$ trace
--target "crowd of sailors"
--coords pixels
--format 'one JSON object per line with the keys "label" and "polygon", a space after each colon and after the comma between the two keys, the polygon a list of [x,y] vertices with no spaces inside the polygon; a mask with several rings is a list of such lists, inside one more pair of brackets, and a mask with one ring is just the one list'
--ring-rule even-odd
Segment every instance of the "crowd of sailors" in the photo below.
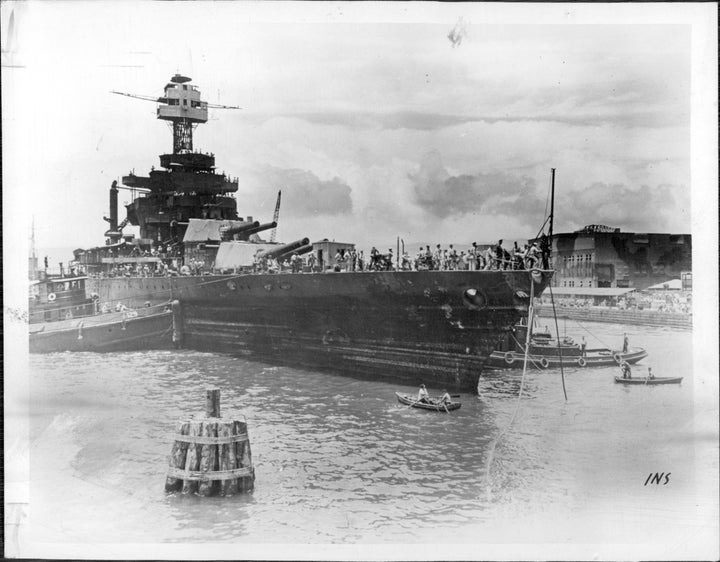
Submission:
{"label": "crowd of sailors", "polygon": [[[385,252],[380,252],[375,246],[367,253],[352,247],[338,249],[332,260],[323,259],[319,253],[312,252],[301,255],[293,253],[277,257],[258,254],[252,266],[244,269],[256,273],[293,273],[333,271],[340,272],[385,271],[414,271],[431,270],[440,271],[463,270],[514,270],[540,268],[549,269],[549,246],[533,242],[520,246],[516,241],[511,249],[506,249],[501,239],[497,244],[481,247],[474,241],[469,249],[459,251],[451,244],[445,248],[438,243],[433,250],[429,245],[421,246],[414,255],[404,251],[397,256],[391,247]],[[159,259],[146,262],[116,263],[100,273],[90,272],[90,276],[105,277],[117,277],[138,276],[143,277],[209,274],[212,269],[202,260],[186,259],[184,266],[176,265],[180,261],[179,256],[168,252],[166,248],[152,248],[146,251],[135,246],[130,252],[114,251],[108,255],[120,259],[124,257],[150,257]]]}
{"label": "crowd of sailors", "polygon": [[331,263],[326,263],[313,252],[302,256],[295,254],[283,256],[279,259],[272,257],[260,257],[256,259],[253,268],[253,272],[317,272],[329,269],[339,272],[386,271],[409,271],[432,270],[442,271],[461,270],[519,270],[539,267],[549,270],[549,245],[542,251],[542,244],[532,243],[521,246],[516,242],[510,250],[503,247],[503,241],[499,240],[498,245],[490,245],[483,249],[474,242],[468,250],[457,250],[452,243],[445,249],[438,243],[433,250],[429,245],[422,247],[413,255],[402,251],[398,257],[391,247],[385,254],[374,247],[366,255],[363,250],[357,251],[354,247],[338,249]]}
{"label": "crowd of sailors", "polygon": [[468,251],[457,251],[451,243],[445,250],[439,243],[432,251],[429,245],[420,248],[416,255],[412,258],[406,253],[402,255],[401,269],[410,270],[512,270],[531,269],[535,267],[549,268],[549,245],[546,240],[544,245],[545,249],[541,249],[543,242],[539,245],[535,242],[520,247],[516,241],[510,251],[503,246],[503,240],[499,240],[497,245],[491,245],[483,249],[474,242]]}
{"label": "crowd of sailors", "polygon": [[177,260],[167,260],[150,263],[135,263],[115,264],[106,271],[102,271],[98,273],[91,273],[90,276],[103,278],[110,277],[169,277],[176,276],[205,275],[209,273],[203,261],[199,260],[186,260],[185,264],[180,266],[176,265]]}

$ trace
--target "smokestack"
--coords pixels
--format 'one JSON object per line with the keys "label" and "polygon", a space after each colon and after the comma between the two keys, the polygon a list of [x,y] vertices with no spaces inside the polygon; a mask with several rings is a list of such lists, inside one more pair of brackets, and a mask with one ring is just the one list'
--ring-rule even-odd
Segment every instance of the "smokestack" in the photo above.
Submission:
{"label": "smokestack", "polygon": [[113,181],[110,190],[109,194],[110,214],[110,226],[109,230],[115,232],[118,228],[118,194],[117,181]]}

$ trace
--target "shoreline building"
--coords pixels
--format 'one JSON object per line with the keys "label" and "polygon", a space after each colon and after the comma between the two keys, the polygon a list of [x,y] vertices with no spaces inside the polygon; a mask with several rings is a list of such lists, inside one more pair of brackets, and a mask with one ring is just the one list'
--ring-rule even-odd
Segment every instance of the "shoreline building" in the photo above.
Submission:
{"label": "shoreline building", "polygon": [[551,266],[556,272],[552,281],[552,287],[591,288],[631,288],[643,290],[652,285],[679,278],[692,270],[692,239],[690,234],[645,233],[621,232],[619,228],[613,228],[601,225],[589,225],[575,232],[554,234],[551,241]]}

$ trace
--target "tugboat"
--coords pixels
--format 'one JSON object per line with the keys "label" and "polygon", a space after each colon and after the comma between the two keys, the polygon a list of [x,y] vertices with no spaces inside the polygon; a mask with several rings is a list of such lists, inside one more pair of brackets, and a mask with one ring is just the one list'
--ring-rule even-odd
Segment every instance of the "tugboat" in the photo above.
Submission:
{"label": "tugboat", "polygon": [[74,318],[92,315],[96,312],[96,304],[94,300],[87,296],[85,286],[88,278],[84,276],[67,276],[63,275],[56,277],[46,277],[30,281],[28,309],[29,313],[29,323],[33,324],[63,320],[69,320]]}
{"label": "tugboat", "polygon": [[[386,378],[416,384],[423,379],[452,388],[477,390],[478,379],[499,336],[526,315],[531,295],[539,295],[552,277],[551,270],[446,270],[400,271],[392,267],[373,271],[331,266],[332,237],[313,243],[303,236],[289,244],[260,239],[260,233],[277,227],[277,208],[273,220],[262,223],[251,216],[239,216],[235,196],[239,180],[216,172],[215,155],[193,148],[193,128],[208,121],[208,108],[216,107],[204,101],[189,77],[176,74],[168,81],[160,98],[121,94],[157,103],[157,118],[172,123],[173,152],[160,155],[160,169],[153,168],[146,177],[130,174],[110,186],[110,210],[105,245],[75,252],[75,258],[89,274],[87,290],[98,295],[99,302],[139,309],[147,302],[158,304],[177,299],[185,347],[241,355],[259,360],[363,377]],[[279,263],[306,252],[321,267],[288,269],[261,267],[264,259]],[[128,189],[132,197],[125,220],[118,222],[117,190]],[[121,232],[128,223],[139,227],[139,238]],[[252,204],[244,200],[243,209]]]}
{"label": "tugboat", "polygon": [[[584,349],[569,336],[560,337],[560,342],[550,334],[546,327],[544,331],[532,330],[530,340],[528,359],[528,365],[543,369],[562,366],[593,367],[604,367],[616,365],[620,365],[623,361],[632,364],[636,363],[649,355],[644,349],[639,347],[631,347],[626,351],[603,348]],[[492,352],[488,360],[488,367],[496,369],[511,368],[522,368],[525,354],[525,344],[528,326],[521,320],[505,338],[500,349]]]}
{"label": "tugboat", "polygon": [[87,284],[89,278],[73,268],[68,272],[60,265],[60,274],[48,275],[46,258],[44,270],[39,271],[35,249],[33,227],[32,254],[29,260],[29,274],[30,280],[28,310],[29,332],[29,352],[34,353],[44,353],[70,351],[111,351],[162,347],[172,344],[172,310],[170,306],[146,306],[138,311],[129,309],[120,303],[115,310],[110,310],[107,304],[100,305],[97,294],[91,293],[88,297]]}

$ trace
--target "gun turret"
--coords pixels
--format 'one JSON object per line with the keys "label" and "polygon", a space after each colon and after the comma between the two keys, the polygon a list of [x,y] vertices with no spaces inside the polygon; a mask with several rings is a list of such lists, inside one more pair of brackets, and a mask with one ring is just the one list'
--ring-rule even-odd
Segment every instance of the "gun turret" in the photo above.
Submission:
{"label": "gun turret", "polygon": [[274,257],[279,256],[290,253],[300,248],[309,244],[309,238],[304,238],[295,241],[291,243],[267,250],[258,254],[258,258],[269,257]]}

